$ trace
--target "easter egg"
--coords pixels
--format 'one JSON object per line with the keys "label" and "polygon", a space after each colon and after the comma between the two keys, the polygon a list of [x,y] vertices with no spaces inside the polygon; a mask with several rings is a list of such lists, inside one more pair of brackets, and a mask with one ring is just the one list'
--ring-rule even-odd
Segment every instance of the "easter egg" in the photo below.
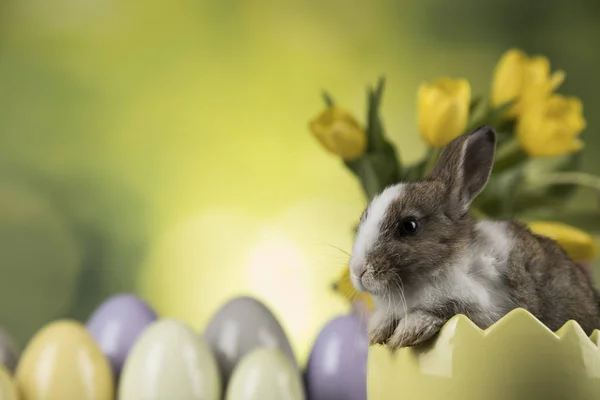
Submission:
{"label": "easter egg", "polygon": [[114,393],[114,387],[112,374],[109,363],[83,325],[77,322],[68,320],[61,320],[49,324],[35,335],[24,350],[16,372],[16,381],[23,398],[27,400],[50,399],[107,400],[113,399]]}
{"label": "easter egg", "polygon": [[366,384],[366,377],[369,342],[365,326],[356,315],[347,315],[335,318],[326,325],[319,334],[309,356],[306,373],[306,382],[308,398],[312,400],[363,400],[367,399]]}
{"label": "easter egg", "polygon": [[9,371],[4,367],[0,365],[0,400],[18,400],[17,390],[14,383]]}
{"label": "easter egg", "polygon": [[183,323],[172,319],[165,319],[154,322],[140,336],[129,353],[122,370],[119,387],[119,400],[177,399],[196,400],[219,400],[221,393],[221,384],[217,364],[208,344],[198,338],[194,331]]}
{"label": "easter egg", "polygon": [[238,362],[247,354],[254,349],[260,347],[276,347],[282,350],[297,369],[297,363],[291,346],[282,328],[270,310],[260,302],[250,297],[239,297],[225,304],[210,320],[205,331],[204,336],[212,348],[218,362],[225,385],[232,371]]}
{"label": "easter egg", "polygon": [[226,394],[226,400],[261,400],[265,399],[276,400],[301,400],[305,398],[301,375],[296,367],[280,349],[264,347],[255,349],[246,355],[238,364],[233,371],[228,384]]}
{"label": "easter egg", "polygon": [[0,329],[0,366],[4,366],[10,373],[13,373],[18,361],[18,352],[13,340],[3,329]]}
{"label": "easter egg", "polygon": [[123,294],[111,298],[104,302],[92,315],[88,321],[87,328],[98,344],[100,348],[110,361],[114,373],[118,376],[128,353],[138,337],[157,317],[155,313],[145,302],[133,295]]}

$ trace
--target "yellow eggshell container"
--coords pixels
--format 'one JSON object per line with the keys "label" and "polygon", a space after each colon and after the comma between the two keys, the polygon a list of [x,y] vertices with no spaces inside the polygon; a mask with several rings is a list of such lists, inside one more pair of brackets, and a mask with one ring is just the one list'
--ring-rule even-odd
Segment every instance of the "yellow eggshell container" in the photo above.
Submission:
{"label": "yellow eggshell container", "polygon": [[482,331],[463,315],[456,316],[446,323],[437,338],[425,345],[402,349],[393,354],[383,346],[372,346],[369,353],[367,377],[368,400],[412,399],[425,400],[530,400],[536,399],[553,400],[585,400],[600,399],[600,353],[598,346],[600,336],[597,330],[589,338],[575,321],[568,321],[561,329],[554,333],[523,308],[512,311],[488,329]]}
{"label": "yellow eggshell container", "polygon": [[0,364],[0,400],[19,400],[18,392],[15,385],[12,377],[10,373]]}
{"label": "yellow eggshell container", "polygon": [[68,320],[62,320],[51,323],[36,334],[32,339],[23,353],[15,374],[22,400],[64,400],[68,399],[87,400],[114,400],[114,387],[113,378],[109,363],[83,325],[77,322]]}

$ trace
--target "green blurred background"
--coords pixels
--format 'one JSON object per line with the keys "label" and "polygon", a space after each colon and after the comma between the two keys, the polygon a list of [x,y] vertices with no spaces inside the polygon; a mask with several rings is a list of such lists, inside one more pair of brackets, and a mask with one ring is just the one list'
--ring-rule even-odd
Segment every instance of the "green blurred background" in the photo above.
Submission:
{"label": "green blurred background", "polygon": [[[415,127],[416,88],[420,82],[441,75],[469,78],[474,92],[488,92],[492,69],[502,52],[514,46],[550,57],[554,69],[565,69],[568,77],[560,92],[583,98],[588,127],[584,135],[587,145],[582,168],[600,174],[600,113],[599,46],[600,3],[595,0],[548,1],[487,0],[446,0],[354,2],[314,0],[299,2],[224,0],[125,0],[1,0],[0,9],[0,324],[22,344],[47,322],[65,316],[84,320],[105,297],[124,291],[136,291],[164,315],[183,318],[200,331],[217,308],[234,295],[251,294],[267,302],[282,322],[303,361],[315,336],[326,320],[347,310],[347,305],[329,290],[347,259],[337,248],[350,251],[351,229],[365,204],[359,185],[336,158],[326,154],[308,133],[307,122],[322,109],[321,90],[325,88],[361,118],[365,112],[365,88],[384,73],[388,83],[382,109],[387,131],[404,161],[415,161],[425,151]],[[598,199],[583,192],[574,200],[592,208]]]}

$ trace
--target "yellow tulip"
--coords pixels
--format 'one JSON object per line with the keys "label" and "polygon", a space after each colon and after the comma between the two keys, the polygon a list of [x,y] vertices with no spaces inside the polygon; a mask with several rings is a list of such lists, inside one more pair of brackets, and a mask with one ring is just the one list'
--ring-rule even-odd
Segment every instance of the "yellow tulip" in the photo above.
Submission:
{"label": "yellow tulip", "polygon": [[366,134],[354,117],[347,111],[337,106],[333,106],[328,108],[317,117],[310,122],[309,126],[312,133],[323,146],[327,150],[345,160],[353,160],[358,158],[365,152],[367,143]]}
{"label": "yellow tulip", "polygon": [[430,145],[437,148],[443,147],[452,140],[465,132],[468,120],[471,97],[471,88],[467,80],[442,77],[437,79],[432,83],[421,83],[418,92],[418,124],[421,137]]}
{"label": "yellow tulip", "polygon": [[583,116],[583,107],[581,102],[578,98],[553,95],[537,107],[533,107],[528,110],[518,119],[515,131],[518,140],[522,148],[531,156],[544,157],[549,157],[572,153],[582,149],[585,144],[577,137],[586,126],[586,122]]}
{"label": "yellow tulip", "polygon": [[593,237],[583,231],[568,225],[562,223],[537,221],[528,224],[531,231],[539,235],[548,237],[556,241],[570,257],[574,261],[579,262],[592,260],[597,254],[597,245]]}
{"label": "yellow tulip", "polygon": [[358,292],[353,286],[350,279],[349,268],[345,267],[338,281],[334,283],[334,290],[338,293],[342,295],[346,300],[352,303],[359,301],[364,303],[369,311],[371,311],[374,309],[374,305],[373,301],[371,297],[368,293],[362,292]]}
{"label": "yellow tulip", "polygon": [[516,117],[532,106],[534,106],[545,99],[556,89],[561,85],[564,80],[565,75],[563,71],[557,71],[552,74],[550,72],[550,62],[546,57],[540,56],[529,57],[523,51],[512,49],[504,53],[496,66],[492,84],[491,103],[494,108],[513,100],[516,102],[506,112],[507,117]]}

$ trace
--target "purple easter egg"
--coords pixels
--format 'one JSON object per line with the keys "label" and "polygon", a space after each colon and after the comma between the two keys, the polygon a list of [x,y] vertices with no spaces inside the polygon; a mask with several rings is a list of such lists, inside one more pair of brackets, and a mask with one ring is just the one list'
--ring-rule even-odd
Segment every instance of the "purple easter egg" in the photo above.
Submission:
{"label": "purple easter egg", "polygon": [[308,398],[312,400],[366,400],[367,396],[366,385],[366,377],[369,343],[365,326],[356,315],[347,315],[335,318],[328,323],[319,334],[309,357],[306,372],[306,383]]}
{"label": "purple easter egg", "polygon": [[107,300],[92,314],[87,323],[87,329],[94,338],[102,351],[110,361],[114,374],[118,376],[128,353],[138,337],[147,327],[157,319],[156,313],[142,300],[131,294],[121,294]]}

